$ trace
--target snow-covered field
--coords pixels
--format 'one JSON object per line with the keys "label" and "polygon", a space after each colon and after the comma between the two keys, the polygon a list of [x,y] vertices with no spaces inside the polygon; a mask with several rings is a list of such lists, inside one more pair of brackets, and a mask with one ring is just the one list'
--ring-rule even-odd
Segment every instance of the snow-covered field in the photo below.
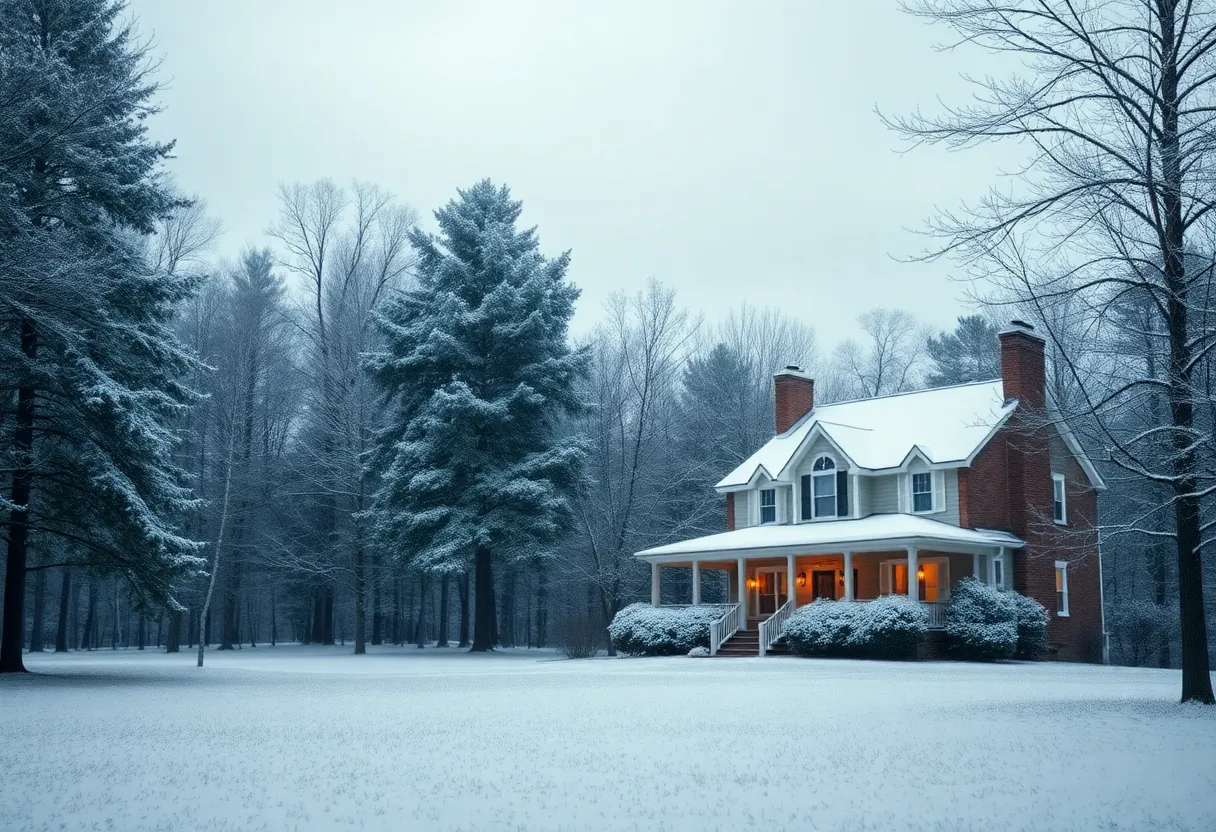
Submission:
{"label": "snow-covered field", "polygon": [[1177,672],[1061,665],[904,664],[796,659],[640,659],[564,661],[549,653],[514,651],[487,657],[446,650],[386,649],[358,658],[341,649],[291,646],[209,654],[205,670],[195,669],[193,653],[103,652],[27,657],[35,676],[0,679],[0,829],[432,829],[1073,830],[1216,829],[1216,711],[1177,705]]}

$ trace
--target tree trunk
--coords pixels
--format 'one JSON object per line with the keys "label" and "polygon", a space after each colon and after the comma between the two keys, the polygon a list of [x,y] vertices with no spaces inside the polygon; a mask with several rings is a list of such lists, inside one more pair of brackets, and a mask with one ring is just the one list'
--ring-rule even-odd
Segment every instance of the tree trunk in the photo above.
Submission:
{"label": "tree trunk", "polygon": [[373,557],[371,567],[372,607],[372,625],[371,644],[375,646],[383,644],[383,624],[381,586],[382,573],[381,568],[380,556],[378,554]]}
{"label": "tree trunk", "polygon": [[542,565],[538,570],[537,609],[536,614],[536,646],[540,648],[547,646],[548,604],[548,582],[547,569]]}
{"label": "tree trunk", "polygon": [[354,571],[355,591],[355,606],[354,653],[358,655],[366,653],[366,626],[367,574],[363,544],[360,540],[356,542]]}
{"label": "tree trunk", "polygon": [[46,569],[37,569],[34,578],[34,600],[29,653],[43,652],[43,634],[45,611],[44,601],[46,586]]}
{"label": "tree trunk", "polygon": [[515,598],[516,570],[509,567],[502,583],[502,591],[499,632],[496,644],[500,644],[505,647],[515,647]]}
{"label": "tree trunk", "polygon": [[449,647],[448,629],[449,605],[449,594],[450,577],[449,573],[445,572],[441,575],[438,621],[437,647]]}
{"label": "tree trunk", "polygon": [[415,628],[415,646],[420,649],[425,647],[427,639],[426,626],[426,606],[428,584],[426,572],[419,572],[419,599],[417,617]]}
{"label": "tree trunk", "polygon": [[309,642],[318,644],[323,643],[324,596],[323,588],[319,586],[314,589],[313,600],[313,615],[311,632]]}
{"label": "tree trunk", "polygon": [[324,593],[322,643],[331,646],[335,644],[334,625],[334,606],[335,594],[332,586],[326,585]]}
{"label": "tree trunk", "polygon": [[469,652],[485,652],[493,650],[496,637],[496,626],[495,603],[492,568],[492,557],[490,549],[483,545],[479,545],[474,554],[475,577],[474,596],[475,608],[473,642]]}
{"label": "tree trunk", "polygon": [[146,614],[141,611],[139,617],[137,643],[137,649],[143,651],[145,647],[147,629],[146,618]]}
{"label": "tree trunk", "polygon": [[96,581],[94,576],[90,575],[89,579],[86,617],[82,632],[80,644],[80,649],[92,649],[91,641],[94,627],[94,622],[96,615]]}
{"label": "tree trunk", "polygon": [[277,585],[272,586],[271,603],[271,646],[277,646]]}
{"label": "tree trunk", "polygon": [[459,579],[458,589],[460,602],[459,647],[464,648],[469,647],[470,631],[470,578],[467,567],[462,573]]}
{"label": "tree trunk", "polygon": [[[27,384],[18,388],[11,458],[17,463],[12,476],[11,505],[7,534],[8,542],[6,562],[3,617],[0,627],[0,673],[25,672],[22,656],[24,641],[24,592],[27,562],[29,503],[31,496],[33,476],[33,460],[32,451],[36,402],[35,389]],[[20,348],[31,363],[37,358],[38,335],[35,321],[27,318],[21,321]]]}
{"label": "tree trunk", "polygon": [[68,620],[71,597],[71,573],[69,568],[62,568],[61,592],[56,639],[55,652],[68,652]]}
{"label": "tree trunk", "polygon": [[169,614],[169,622],[165,644],[166,653],[176,653],[180,652],[182,613],[180,610],[172,610]]}

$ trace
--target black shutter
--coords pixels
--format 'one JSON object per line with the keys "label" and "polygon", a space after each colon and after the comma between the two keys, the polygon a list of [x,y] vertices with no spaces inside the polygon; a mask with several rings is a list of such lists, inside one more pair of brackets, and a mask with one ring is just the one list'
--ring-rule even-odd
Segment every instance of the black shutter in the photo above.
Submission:
{"label": "black shutter", "polygon": [[837,508],[836,513],[838,517],[845,517],[849,516],[848,477],[847,472],[841,471],[836,474],[836,486]]}
{"label": "black shutter", "polygon": [[801,513],[801,519],[806,520],[812,518],[812,506],[811,475],[802,475],[800,483]]}

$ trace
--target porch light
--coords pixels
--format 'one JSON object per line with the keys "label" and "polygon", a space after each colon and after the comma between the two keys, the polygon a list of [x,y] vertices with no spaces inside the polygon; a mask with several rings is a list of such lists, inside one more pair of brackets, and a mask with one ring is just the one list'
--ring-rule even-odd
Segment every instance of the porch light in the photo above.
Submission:
{"label": "porch light", "polygon": [[925,576],[925,571],[923,566],[918,568],[917,576],[918,580],[924,580]]}
{"label": "porch light", "polygon": [[805,571],[798,573],[796,583],[799,588],[804,588],[806,585],[807,579]]}
{"label": "porch light", "polygon": [[747,581],[747,588],[753,590],[758,588],[759,584],[758,580],[755,578],[749,578]]}

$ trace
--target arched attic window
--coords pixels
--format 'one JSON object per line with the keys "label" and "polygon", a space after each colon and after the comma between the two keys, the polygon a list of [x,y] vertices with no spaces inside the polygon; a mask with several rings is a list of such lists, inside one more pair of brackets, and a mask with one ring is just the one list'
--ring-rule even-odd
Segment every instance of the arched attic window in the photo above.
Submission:
{"label": "arched attic window", "polygon": [[816,458],[812,465],[812,473],[801,476],[801,512],[803,520],[830,518],[848,515],[847,472],[843,470],[838,470],[835,460],[829,455],[824,454]]}

